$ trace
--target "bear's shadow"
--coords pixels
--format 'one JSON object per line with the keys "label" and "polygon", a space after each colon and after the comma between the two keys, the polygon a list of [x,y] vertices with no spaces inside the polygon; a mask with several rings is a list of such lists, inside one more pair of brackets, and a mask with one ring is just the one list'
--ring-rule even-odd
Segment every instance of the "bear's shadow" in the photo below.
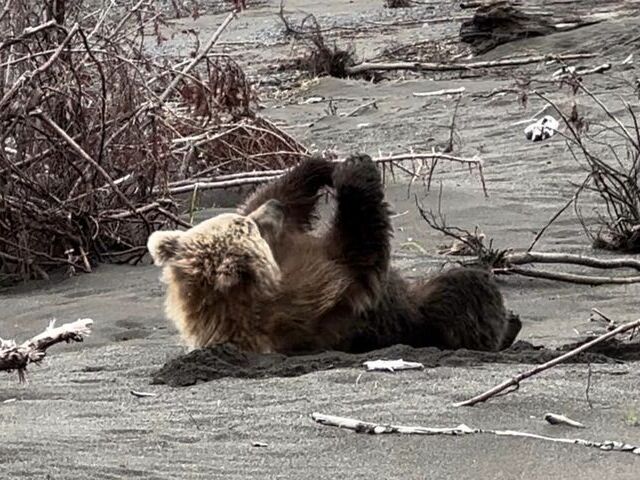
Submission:
{"label": "bear's shadow", "polygon": [[[359,354],[331,351],[304,355],[288,356],[280,354],[261,354],[242,352],[233,346],[226,344],[208,348],[199,349],[171,360],[155,373],[152,380],[152,384],[164,384],[174,387],[183,387],[227,377],[246,378],[294,377],[317,371],[350,367],[361,368],[364,361],[380,359],[399,359],[420,362],[427,368],[442,366],[470,366],[485,363],[506,363],[539,364],[545,363],[590,340],[590,338],[580,342],[564,345],[556,349],[550,349],[522,341],[516,342],[509,348],[500,352],[486,352],[466,350],[441,350],[433,347],[423,348],[415,348],[403,345],[396,345],[382,349]],[[619,363],[625,361],[640,360],[640,341],[628,343],[614,339],[596,346],[567,360],[566,363]]]}

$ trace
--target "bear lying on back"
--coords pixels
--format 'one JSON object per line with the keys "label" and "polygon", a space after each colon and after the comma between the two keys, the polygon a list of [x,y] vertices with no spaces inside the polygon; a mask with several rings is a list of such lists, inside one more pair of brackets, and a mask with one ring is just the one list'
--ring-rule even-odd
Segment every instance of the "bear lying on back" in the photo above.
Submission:
{"label": "bear lying on back", "polygon": [[[148,247],[156,265],[162,266],[167,285],[166,314],[174,321],[187,344],[195,348],[230,343],[246,351],[293,353],[333,349],[354,352],[360,352],[400,343],[416,347],[429,346],[495,351],[511,346],[521,327],[520,321],[505,311],[502,297],[491,275],[485,271],[457,268],[422,281],[412,282],[403,279],[390,265],[391,224],[380,175],[373,161],[367,155],[355,155],[339,165],[315,157],[305,161],[281,178],[257,190],[235,214],[222,214],[207,220],[186,231],[164,231],[152,233],[148,241]],[[322,235],[312,234],[317,215],[316,204],[323,187],[334,188],[337,200],[336,211],[328,231]]]}

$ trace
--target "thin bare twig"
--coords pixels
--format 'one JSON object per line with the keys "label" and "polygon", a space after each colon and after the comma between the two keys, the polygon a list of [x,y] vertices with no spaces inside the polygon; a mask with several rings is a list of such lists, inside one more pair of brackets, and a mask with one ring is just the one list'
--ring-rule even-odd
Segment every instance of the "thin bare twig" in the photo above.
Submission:
{"label": "thin bare twig", "polygon": [[592,347],[618,335],[619,334],[640,327],[640,319],[621,325],[615,329],[600,336],[558,357],[548,362],[521,373],[510,379],[492,388],[485,392],[470,399],[460,402],[454,404],[454,406],[472,406],[478,403],[486,401],[510,388],[519,386],[522,381],[533,376],[549,369],[563,362],[568,359],[588,350]]}
{"label": "thin bare twig", "polygon": [[218,28],[209,39],[202,50],[196,56],[167,87],[159,97],[159,103],[161,104],[165,102],[174,89],[183,78],[186,75],[199,63],[204,59],[226,28],[236,16],[236,12],[234,11],[229,14]]}

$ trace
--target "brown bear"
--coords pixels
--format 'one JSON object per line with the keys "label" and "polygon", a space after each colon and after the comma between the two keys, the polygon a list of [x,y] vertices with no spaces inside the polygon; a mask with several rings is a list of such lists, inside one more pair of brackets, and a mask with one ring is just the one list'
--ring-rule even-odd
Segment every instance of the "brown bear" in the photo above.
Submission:
{"label": "brown bear", "polygon": [[[416,347],[431,346],[447,349],[461,348],[496,351],[510,346],[521,328],[520,319],[505,312],[502,296],[489,272],[463,268],[451,269],[424,281],[408,282],[390,267],[390,242],[392,229],[380,174],[374,162],[366,155],[353,155],[342,163],[334,163],[315,157],[306,160],[282,177],[256,190],[236,213],[222,214],[206,220],[186,231],[162,231],[153,233],[148,240],[148,247],[156,265],[162,266],[167,287],[166,311],[190,346],[201,347],[230,343],[243,350],[263,353],[274,352],[289,354],[332,349],[353,352],[361,352],[401,343]],[[313,230],[317,219],[316,205],[324,187],[335,189],[336,211],[327,231],[321,234]]]}

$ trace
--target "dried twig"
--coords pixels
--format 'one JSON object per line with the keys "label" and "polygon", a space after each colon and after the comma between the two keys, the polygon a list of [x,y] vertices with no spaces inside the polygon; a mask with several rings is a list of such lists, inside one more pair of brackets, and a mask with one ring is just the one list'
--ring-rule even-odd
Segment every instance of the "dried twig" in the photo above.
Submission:
{"label": "dried twig", "polygon": [[426,92],[413,92],[413,96],[418,97],[424,97],[439,96],[446,95],[461,94],[465,92],[465,87],[458,87],[460,88],[448,89],[443,89],[434,91]]}
{"label": "dried twig", "polygon": [[[285,174],[289,169],[270,170],[242,172],[234,174],[187,179],[169,184],[167,191],[171,194],[187,193],[195,190],[202,191],[206,190],[230,188],[247,185],[253,185],[270,181]],[[488,196],[482,170],[482,160],[478,158],[465,158],[437,152],[430,153],[413,153],[382,156],[372,158],[375,163],[382,165],[396,165],[406,161],[414,162],[418,160],[425,161],[430,160],[434,162],[440,160],[467,165],[478,168],[483,190]],[[300,157],[308,157],[308,152],[287,152],[288,154]],[[406,170],[412,177],[416,177],[416,172]],[[337,162],[343,162],[345,158],[333,160]],[[424,175],[433,175],[432,169]]]}
{"label": "dried twig", "polygon": [[190,71],[205,58],[213,46],[214,46],[221,35],[226,28],[236,16],[236,12],[232,11],[225,19],[215,32],[214,32],[200,52],[194,58],[166,88],[163,93],[159,97],[159,103],[161,104],[165,102],[173,90],[184,77],[189,74]]}
{"label": "dried twig", "polygon": [[505,255],[505,263],[512,265],[518,265],[534,263],[557,264],[572,264],[601,269],[624,268],[631,268],[640,271],[640,260],[631,257],[611,258],[606,259],[574,254],[557,253],[535,252],[528,251],[526,252],[511,252]]}
{"label": "dried twig", "polygon": [[521,373],[489,390],[468,400],[453,404],[456,406],[472,406],[478,403],[486,401],[510,388],[519,387],[520,382],[535,375],[551,368],[578,354],[588,350],[590,348],[620,334],[640,327],[640,319],[621,325],[615,329],[592,340],[550,361]]}
{"label": "dried twig", "polygon": [[576,439],[553,437],[511,430],[502,430],[471,428],[463,424],[449,428],[443,428],[381,424],[314,412],[310,415],[314,421],[322,425],[337,427],[354,431],[358,433],[373,434],[395,434],[436,435],[459,436],[477,434],[484,434],[533,439],[556,443],[573,444],[588,447],[597,448],[604,451],[613,451],[630,453],[640,455],[640,446],[633,445],[618,441],[594,441],[576,438]]}
{"label": "dried twig", "polygon": [[0,339],[0,370],[10,371],[14,370],[18,371],[20,381],[24,381],[25,377],[25,370],[30,363],[36,363],[41,361],[45,356],[48,348],[58,343],[75,341],[76,342],[82,342],[84,337],[88,335],[93,324],[93,320],[89,319],[79,319],[79,320],[56,327],[54,325],[55,321],[52,321],[44,332],[19,345],[14,342]]}

